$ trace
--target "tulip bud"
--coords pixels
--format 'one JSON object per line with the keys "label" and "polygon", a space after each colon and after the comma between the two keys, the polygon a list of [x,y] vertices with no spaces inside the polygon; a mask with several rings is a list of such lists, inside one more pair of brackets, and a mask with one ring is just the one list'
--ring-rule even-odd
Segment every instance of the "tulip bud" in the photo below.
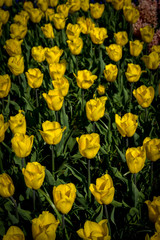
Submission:
{"label": "tulip bud", "polygon": [[156,161],[159,159],[160,159],[160,139],[155,138],[153,139],[148,138],[150,137],[146,137],[143,142],[143,146],[145,147],[147,156],[148,159],[155,162]]}

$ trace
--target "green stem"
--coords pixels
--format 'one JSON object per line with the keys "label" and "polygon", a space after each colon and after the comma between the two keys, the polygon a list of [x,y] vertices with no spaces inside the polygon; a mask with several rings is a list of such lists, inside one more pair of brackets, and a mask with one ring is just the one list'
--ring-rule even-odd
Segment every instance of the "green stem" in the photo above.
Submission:
{"label": "green stem", "polygon": [[145,122],[149,121],[148,120],[148,108],[145,108]]}
{"label": "green stem", "polygon": [[76,56],[76,73],[78,73],[78,56],[76,54],[75,58]]}
{"label": "green stem", "polygon": [[35,89],[36,101],[36,107],[38,108],[39,107],[38,94],[38,89]]}
{"label": "green stem", "polygon": [[36,190],[32,189],[33,195],[33,211],[35,211],[35,196],[36,198],[35,194],[35,191]]}
{"label": "green stem", "polygon": [[135,208],[137,204],[136,197],[137,199],[136,192],[136,173],[134,173],[134,178],[135,190]]}
{"label": "green stem", "polygon": [[25,162],[25,158],[22,158],[22,168],[25,168],[26,164]]}
{"label": "green stem", "polygon": [[126,137],[126,148],[128,148],[129,144],[129,139],[130,138]]}
{"label": "green stem", "polygon": [[91,178],[90,165],[90,159],[88,159],[88,197],[90,202],[91,200],[91,192],[89,188],[91,183]]}
{"label": "green stem", "polygon": [[15,209],[16,217],[18,220],[19,222],[19,217],[18,213],[16,200],[11,196],[8,198],[10,198],[14,205]]}
{"label": "green stem", "polygon": [[51,149],[52,159],[52,174],[55,179],[55,158],[54,147],[55,146],[51,145]]}
{"label": "green stem", "polygon": [[4,172],[2,159],[3,159],[3,153],[2,155],[1,145],[0,148],[0,173],[3,173]]}
{"label": "green stem", "polygon": [[56,208],[54,204],[50,198],[42,189],[38,189],[37,191],[44,196],[49,203],[52,208],[55,212],[61,224],[62,224],[62,219],[61,215]]}
{"label": "green stem", "polygon": [[151,188],[153,185],[153,162],[151,160]]}
{"label": "green stem", "polygon": [[62,234],[64,240],[65,238],[65,216],[66,215],[62,214]]}
{"label": "green stem", "polygon": [[109,218],[107,206],[108,205],[104,204],[104,207],[106,218],[108,221],[109,234],[111,237],[111,230]]}

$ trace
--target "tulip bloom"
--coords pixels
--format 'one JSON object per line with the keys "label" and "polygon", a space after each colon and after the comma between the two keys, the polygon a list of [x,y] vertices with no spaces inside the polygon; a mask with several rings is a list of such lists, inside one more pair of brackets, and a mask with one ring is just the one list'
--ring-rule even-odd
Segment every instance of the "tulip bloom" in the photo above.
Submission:
{"label": "tulip bloom", "polygon": [[28,81],[28,85],[32,88],[38,88],[42,85],[43,79],[43,75],[41,71],[37,68],[33,68],[32,70],[31,68],[27,70],[29,71],[25,73]]}
{"label": "tulip bloom", "polygon": [[145,202],[147,205],[148,209],[148,213],[150,221],[151,221],[155,223],[160,215],[160,207],[159,209],[160,203],[160,196],[156,197],[154,195],[152,203],[150,200],[146,200]]}
{"label": "tulip bloom", "polygon": [[10,57],[12,57],[16,55],[21,55],[22,53],[21,45],[23,41],[24,40],[13,39],[9,39],[7,40],[6,41],[4,47],[6,50]]}
{"label": "tulip bloom", "polygon": [[128,167],[131,173],[137,173],[143,169],[146,158],[146,152],[144,147],[143,146],[141,147],[136,147],[138,148],[132,147],[133,148],[128,148],[126,152],[126,159]]}
{"label": "tulip bloom", "polygon": [[81,26],[80,28],[79,24],[73,24],[69,23],[66,28],[66,34],[68,39],[72,41],[73,41],[74,38],[79,38],[79,36],[81,32]]}
{"label": "tulip bloom", "polygon": [[148,69],[152,69],[153,70],[157,69],[160,63],[160,61],[159,54],[156,52],[152,52],[148,55],[142,55],[144,56],[140,59],[145,63],[145,65]]}
{"label": "tulip bloom", "polygon": [[124,6],[123,9],[123,13],[126,20],[127,21],[133,24],[136,23],[139,18],[140,14],[138,9],[137,9],[131,5],[127,6]]}
{"label": "tulip bloom", "polygon": [[68,16],[69,10],[69,6],[66,4],[59,4],[56,9],[57,13],[59,13],[63,14],[66,19]]}
{"label": "tulip bloom", "polygon": [[99,134],[95,133],[90,133],[92,134],[85,134],[80,136],[80,138],[78,137],[76,138],[77,144],[78,142],[79,151],[82,156],[88,158],[86,159],[91,159],[95,157],[98,152],[100,148],[100,138]]}
{"label": "tulip bloom", "polygon": [[52,18],[52,20],[56,29],[59,30],[66,28],[65,27],[66,20],[63,14],[64,13],[55,13]]}
{"label": "tulip bloom", "polygon": [[8,96],[11,86],[11,80],[9,75],[7,74],[3,75],[0,75],[0,98],[4,98],[4,97]]}
{"label": "tulip bloom", "polygon": [[94,82],[97,78],[97,76],[95,75],[91,75],[93,74],[89,71],[85,69],[86,70],[79,70],[76,77],[75,73],[74,75],[76,78],[77,83],[78,87],[83,89],[87,89],[92,86]]}
{"label": "tulip bloom", "polygon": [[20,240],[25,240],[25,238],[24,234],[20,228],[16,226],[10,226],[8,230],[7,229],[7,233],[3,236],[3,240],[13,239]]}
{"label": "tulip bloom", "polygon": [[24,38],[26,36],[28,28],[27,30],[27,26],[25,26],[21,24],[17,23],[14,23],[10,25],[10,36],[11,38],[15,38],[19,40]]}
{"label": "tulip bloom", "polygon": [[72,40],[67,40],[68,46],[70,50],[73,55],[79,55],[81,53],[83,46],[83,42],[82,38],[78,37],[80,38],[75,38],[71,41]]}
{"label": "tulip bloom", "polygon": [[107,98],[108,97],[103,96],[103,97],[92,99],[89,100],[86,104],[86,113],[88,120],[93,121],[97,121],[104,116],[105,110],[105,105]]}
{"label": "tulip bloom", "polygon": [[118,131],[119,131],[123,138],[124,137],[132,137],[134,134],[137,128],[138,124],[137,122],[138,116],[131,113],[126,113],[122,118],[118,115],[116,113],[115,118],[115,122],[117,126]]}
{"label": "tulip bloom", "polygon": [[117,66],[110,63],[111,64],[106,65],[104,71],[104,75],[107,81],[112,82],[114,82],[116,79],[118,74],[118,70]]}
{"label": "tulip bloom", "polygon": [[30,155],[32,148],[34,136],[33,135],[29,136],[21,133],[16,133],[12,139],[11,138],[12,148],[15,153],[17,157],[21,158],[28,157],[26,156]]}
{"label": "tulip bloom", "polygon": [[5,135],[5,133],[9,126],[9,123],[8,122],[4,123],[4,117],[1,113],[0,116],[0,143],[4,141]]}
{"label": "tulip bloom", "polygon": [[47,144],[51,144],[55,145],[59,143],[61,141],[62,135],[62,134],[66,128],[66,127],[61,128],[61,127],[59,123],[54,121],[52,122],[48,121],[44,121],[42,125],[43,131],[40,130],[40,132],[44,140]]}
{"label": "tulip bloom", "polygon": [[99,95],[104,95],[105,93],[105,86],[101,85],[99,85],[97,89]]}
{"label": "tulip bloom", "polygon": [[4,24],[6,24],[8,22],[10,14],[9,15],[9,11],[6,11],[2,9],[0,9],[0,21]]}
{"label": "tulip bloom", "polygon": [[143,44],[145,43],[138,41],[140,40],[136,40],[134,41],[129,41],[130,51],[130,53],[131,55],[136,57],[139,56],[142,51],[143,47]]}
{"label": "tulip bloom", "polygon": [[147,43],[149,43],[153,40],[154,32],[154,28],[153,28],[149,25],[145,26],[144,28],[140,28],[140,32],[142,40]]}
{"label": "tulip bloom", "polygon": [[52,24],[50,23],[46,24],[45,23],[44,28],[42,25],[41,29],[43,33],[46,38],[52,38],[53,39],[54,38],[54,34]]}
{"label": "tulip bloom", "polygon": [[97,2],[93,4],[91,2],[90,5],[90,11],[91,15],[94,19],[98,19],[101,18],[102,15],[104,11],[105,7],[105,5],[103,4],[101,4]]}
{"label": "tulip bloom", "polygon": [[58,46],[53,46],[55,47],[47,48],[46,48],[45,52],[45,56],[46,60],[48,63],[49,64],[56,63],[54,62],[58,63],[62,54],[63,54],[63,50],[61,48],[60,50]]}
{"label": "tulip bloom", "polygon": [[[111,0],[111,3],[113,6],[117,11],[122,9],[123,8],[124,0]],[[107,0],[107,1],[108,1],[109,0]]]}
{"label": "tulip bloom", "polygon": [[148,159],[154,162],[158,160],[159,158],[160,160],[160,139],[155,138],[153,139],[148,138],[150,137],[146,137],[143,142],[143,146],[145,147],[147,156]]}
{"label": "tulip bloom", "polygon": [[151,86],[147,88],[145,85],[143,85],[141,86],[135,90],[133,90],[133,94],[134,96],[137,100],[140,106],[143,106],[141,107],[145,108],[149,107],[152,102],[153,101],[155,92],[153,87]]}
{"label": "tulip bloom", "polygon": [[67,65],[65,60],[60,61],[59,63],[57,62],[55,62],[51,64],[49,64],[49,71],[50,75],[53,80],[63,77],[63,76],[65,73],[66,69],[66,65]]}
{"label": "tulip bloom", "polygon": [[90,34],[90,33],[95,27],[95,25],[91,18],[86,18],[86,20],[84,16],[81,17],[78,17],[77,20],[77,24],[79,24],[81,28],[81,32],[84,34]]}
{"label": "tulip bloom", "polygon": [[52,83],[55,89],[58,89],[61,93],[63,97],[67,95],[68,93],[69,88],[69,84],[68,80],[64,77],[58,79],[56,79],[52,81]]}
{"label": "tulip bloom", "polygon": [[126,77],[129,82],[136,82],[138,81],[140,77],[142,72],[143,72],[145,71],[141,71],[141,69],[140,65],[134,64],[132,63],[128,63],[127,72],[125,72]]}
{"label": "tulip bloom", "polygon": [[28,11],[30,18],[30,20],[34,23],[39,23],[41,21],[43,14],[43,12],[38,8],[30,8],[30,11]]}
{"label": "tulip bloom", "polygon": [[56,219],[53,214],[47,211],[43,211],[42,214],[39,215],[38,218],[34,218],[32,221],[32,235],[34,240],[42,239],[49,240],[55,240],[56,238],[56,230],[59,224],[59,220],[56,220]]}
{"label": "tulip bloom", "polygon": [[54,203],[57,209],[63,214],[67,214],[71,209],[75,200],[76,196],[76,188],[74,184],[73,183],[70,183],[66,184],[61,184],[56,187],[55,185],[53,188],[53,197]]}
{"label": "tulip bloom", "polygon": [[49,2],[47,1],[49,0],[38,0],[37,3],[38,8],[40,8],[44,13],[48,8]]}
{"label": "tulip bloom", "polygon": [[115,37],[116,44],[118,44],[122,46],[126,45],[128,42],[128,35],[126,31],[121,31],[123,32],[114,33],[114,37]]}
{"label": "tulip bloom", "polygon": [[45,51],[46,49],[41,46],[36,46],[38,47],[33,47],[31,51],[31,54],[34,60],[38,62],[43,62],[45,59]]}
{"label": "tulip bloom", "polygon": [[102,44],[107,37],[108,39],[107,30],[108,29],[104,28],[94,27],[90,32],[90,36],[93,43],[96,44]]}
{"label": "tulip bloom", "polygon": [[110,44],[109,47],[106,47],[106,50],[110,59],[116,62],[118,62],[122,57],[122,46],[121,46],[117,44]]}
{"label": "tulip bloom", "polygon": [[42,186],[45,176],[45,167],[40,164],[41,163],[35,162],[28,162],[25,169],[24,167],[22,170],[22,172],[24,176],[25,183],[28,188],[37,190],[38,189]]}
{"label": "tulip bloom", "polygon": [[59,1],[60,0],[49,0],[49,6],[52,7],[56,7]]}
{"label": "tulip bloom", "polygon": [[96,185],[91,183],[89,188],[91,192],[94,196],[96,200],[99,204],[104,204],[108,205],[109,204],[113,201],[115,190],[112,179],[109,174],[106,174],[101,177],[102,178],[97,178],[96,181]]}
{"label": "tulip bloom", "polygon": [[83,11],[87,12],[89,9],[89,0],[81,0],[81,5],[80,6]]}
{"label": "tulip bloom", "polygon": [[59,90],[60,89],[55,89],[53,90],[49,90],[48,94],[44,93],[42,94],[44,98],[47,103],[49,109],[55,111],[59,111],[62,107],[64,99],[64,98]]}
{"label": "tulip bloom", "polygon": [[67,2],[69,6],[69,13],[73,13],[80,10],[81,4],[81,0],[68,0],[68,2]]}
{"label": "tulip bloom", "polygon": [[13,195],[15,191],[15,188],[13,182],[11,178],[8,174],[4,173],[0,174],[0,196],[5,197],[9,197]]}
{"label": "tulip bloom", "polygon": [[10,57],[8,61],[8,66],[11,72],[16,76],[17,76],[23,73],[24,71],[24,59],[22,55],[17,55],[13,57]]}
{"label": "tulip bloom", "polygon": [[20,133],[25,134],[26,132],[26,120],[24,114],[23,115],[23,110],[19,110],[19,113],[18,114],[14,116],[10,116],[9,123],[10,128],[13,133],[13,134],[18,133]]}

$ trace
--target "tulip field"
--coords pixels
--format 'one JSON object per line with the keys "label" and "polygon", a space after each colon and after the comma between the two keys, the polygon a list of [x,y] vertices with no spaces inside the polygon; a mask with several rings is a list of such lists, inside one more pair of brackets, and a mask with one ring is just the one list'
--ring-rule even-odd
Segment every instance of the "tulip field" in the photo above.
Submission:
{"label": "tulip field", "polygon": [[160,13],[160,1],[150,0],[38,0],[31,1],[16,0],[0,0],[0,180],[0,240],[58,240],[62,239],[71,240],[77,239],[96,240],[160,240],[160,86],[160,21],[158,17]]}

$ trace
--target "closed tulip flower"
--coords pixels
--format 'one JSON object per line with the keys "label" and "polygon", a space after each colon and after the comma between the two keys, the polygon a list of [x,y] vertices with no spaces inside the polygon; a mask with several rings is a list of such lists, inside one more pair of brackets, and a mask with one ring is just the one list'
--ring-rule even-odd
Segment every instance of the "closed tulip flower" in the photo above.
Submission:
{"label": "closed tulip flower", "polygon": [[44,93],[42,94],[44,98],[47,103],[49,109],[55,111],[59,111],[62,107],[64,99],[64,98],[61,93],[58,89],[53,89],[55,90],[49,90],[48,94]]}
{"label": "closed tulip flower", "polygon": [[60,50],[58,46],[55,46],[51,48],[46,48],[45,55],[46,60],[48,63],[49,64],[56,63],[54,62],[58,63],[62,54],[63,54],[63,50],[61,48]]}
{"label": "closed tulip flower", "polygon": [[138,148],[132,147],[133,148],[128,148],[126,152],[126,161],[129,169],[131,173],[137,173],[143,169],[146,158],[146,152],[144,147],[143,146],[141,147],[136,147]]}
{"label": "closed tulip flower", "polygon": [[95,27],[95,25],[91,18],[86,18],[86,20],[84,16],[81,17],[78,17],[77,20],[77,24],[79,24],[81,28],[81,32],[84,34],[90,34],[90,33]]}
{"label": "closed tulip flower", "polygon": [[38,88],[42,85],[43,79],[43,75],[41,71],[37,68],[33,68],[32,70],[31,68],[27,70],[29,71],[25,73],[28,81],[28,85],[32,88]]}
{"label": "closed tulip flower", "polygon": [[24,59],[22,55],[17,55],[13,57],[10,57],[8,61],[8,66],[11,72],[16,76],[17,76],[23,73],[24,71]]}
{"label": "closed tulip flower", "polygon": [[113,6],[117,11],[122,9],[124,4],[124,0],[111,0],[111,3]]}
{"label": "closed tulip flower", "polygon": [[89,188],[91,192],[94,196],[96,200],[99,204],[104,204],[108,205],[109,204],[113,201],[115,190],[112,179],[109,174],[106,174],[101,177],[102,178],[97,178],[96,181],[96,185],[91,183]]}
{"label": "closed tulip flower", "polygon": [[160,206],[159,208],[160,204],[160,196],[157,197],[155,196],[154,195],[152,203],[150,200],[146,200],[145,202],[147,205],[148,209],[148,213],[150,221],[154,222],[155,223],[160,215]]}
{"label": "closed tulip flower", "polygon": [[41,46],[36,46],[38,47],[32,47],[31,54],[35,61],[39,62],[43,62],[45,59],[45,51],[46,49]]}
{"label": "closed tulip flower", "polygon": [[11,86],[11,80],[9,75],[7,74],[3,75],[0,75],[0,98],[4,98],[4,97],[8,96]]}
{"label": "closed tulip flower", "polygon": [[9,16],[10,16],[9,11],[6,11],[2,9],[0,9],[0,21],[4,24],[6,24],[8,22]]}
{"label": "closed tulip flower", "polygon": [[100,84],[97,89],[99,95],[104,95],[105,93],[105,86],[104,86]]}
{"label": "closed tulip flower", "polygon": [[69,40],[73,40],[75,38],[79,38],[79,36],[81,32],[81,27],[77,24],[73,24],[69,23],[66,28],[66,33],[67,37]]}
{"label": "closed tulip flower", "polygon": [[115,118],[115,122],[117,126],[118,131],[119,131],[123,138],[124,137],[132,137],[134,134],[137,128],[138,124],[137,122],[138,116],[131,113],[126,113],[122,118],[118,115],[116,113]]}
{"label": "closed tulip flower", "polygon": [[131,55],[136,57],[139,56],[142,51],[143,47],[143,44],[145,43],[138,41],[140,40],[136,40],[134,41],[129,41],[130,51],[130,53]]}
{"label": "closed tulip flower", "polygon": [[147,88],[145,85],[143,85],[138,88],[134,90],[133,89],[133,94],[134,96],[137,100],[140,106],[143,106],[141,107],[145,108],[149,107],[152,102],[153,101],[155,92],[153,87],[151,86]]}
{"label": "closed tulip flower", "polygon": [[140,28],[140,31],[141,37],[144,42],[149,43],[153,40],[154,32],[154,28],[153,28],[149,25],[144,26],[146,27]]}
{"label": "closed tulip flower", "polygon": [[75,200],[76,196],[76,188],[74,184],[73,183],[70,183],[66,184],[61,184],[56,187],[55,185],[53,188],[53,197],[54,203],[57,209],[63,214],[67,214],[71,209]]}
{"label": "closed tulip flower", "polygon": [[78,143],[79,151],[82,156],[88,158],[86,159],[91,159],[95,157],[98,152],[100,148],[100,138],[99,134],[95,133],[90,133],[92,134],[85,134],[80,136],[80,138],[78,137],[77,136],[76,140]]}
{"label": "closed tulip flower", "polygon": [[30,11],[30,9],[34,8],[34,6],[32,2],[30,1],[25,1],[23,5],[23,9],[28,12]]}
{"label": "closed tulip flower", "polygon": [[0,142],[3,142],[5,137],[5,133],[9,126],[9,123],[8,122],[4,123],[4,117],[1,113],[0,116]]}
{"label": "closed tulip flower", "polygon": [[141,69],[140,65],[135,64],[131,63],[128,63],[127,72],[125,72],[126,77],[129,82],[137,82],[140,78],[142,72],[143,72],[145,71],[141,71]]}
{"label": "closed tulip flower", "polygon": [[7,7],[11,7],[12,5],[12,0],[5,0],[4,2]]}
{"label": "closed tulip flower", "polygon": [[114,37],[115,37],[116,44],[123,46],[127,44],[128,42],[128,35],[126,31],[121,31],[123,32],[114,33]]}
{"label": "closed tulip flower", "polygon": [[16,39],[10,39],[6,41],[4,47],[11,58],[12,57],[17,55],[21,55],[22,53],[21,45],[23,41],[24,40],[20,40],[20,41]]}
{"label": "closed tulip flower", "polygon": [[45,13],[45,15],[46,21],[50,21],[51,22],[55,13],[54,9],[52,8],[48,8]]}
{"label": "closed tulip flower", "polygon": [[8,174],[4,173],[0,174],[0,196],[5,197],[10,197],[14,194],[15,190],[15,188],[13,182],[11,178]]}
{"label": "closed tulip flower", "polygon": [[0,7],[2,7],[4,3],[4,0],[0,0]]}
{"label": "closed tulip flower", "polygon": [[55,13],[53,16],[52,20],[56,29],[59,30],[66,28],[65,27],[66,19],[63,14],[64,13]]}
{"label": "closed tulip flower", "polygon": [[89,0],[81,0],[81,5],[80,6],[83,11],[87,12],[89,9]]}
{"label": "closed tulip flower", "polygon": [[70,50],[73,55],[79,55],[81,53],[83,46],[83,42],[82,38],[78,37],[80,38],[75,38],[71,41],[72,40],[67,40],[68,46]]}
{"label": "closed tulip flower", "polygon": [[50,23],[46,24],[45,23],[44,28],[42,25],[41,29],[43,33],[46,38],[52,38],[53,39],[54,38],[54,34],[52,24]]}
{"label": "closed tulip flower", "polygon": [[88,120],[93,121],[97,121],[104,116],[105,110],[105,105],[107,98],[108,97],[103,96],[103,97],[92,99],[89,100],[86,104],[86,113]]}
{"label": "closed tulip flower", "polygon": [[59,5],[58,5],[56,9],[57,11],[57,13],[59,13],[63,14],[66,19],[68,16],[69,10],[69,6],[66,4],[61,4]]}
{"label": "closed tulip flower", "polygon": [[108,29],[101,27],[103,28],[95,27],[91,32],[90,30],[90,35],[91,39],[94,44],[102,44],[107,37],[108,39],[107,30]]}
{"label": "closed tulip flower", "polygon": [[56,219],[53,214],[48,211],[43,211],[42,214],[39,215],[38,218],[34,218],[32,221],[32,235],[34,240],[44,239],[47,240],[55,240],[56,238],[56,230],[59,224],[59,220],[56,220]]}
{"label": "closed tulip flower", "polygon": [[84,69],[86,70],[79,70],[77,73],[77,77],[74,73],[74,75],[76,78],[77,84],[79,88],[86,89],[90,88],[93,84],[94,82],[97,78],[97,76],[96,75],[92,75],[92,73],[88,70]]}
{"label": "closed tulip flower", "polygon": [[101,18],[102,15],[104,11],[105,7],[105,5],[103,4],[101,4],[97,2],[93,4],[91,2],[90,5],[90,11],[91,15],[94,19],[98,19]]}
{"label": "closed tulip flower", "polygon": [[19,12],[19,13],[15,15],[14,19],[13,19],[15,23],[21,24],[25,26],[27,26],[29,18],[29,15],[26,11],[23,11]]}
{"label": "closed tulip flower", "polygon": [[[156,233],[152,236],[151,236],[150,240],[160,240],[160,232],[154,232]],[[147,240],[146,238],[145,240]],[[148,240],[149,240],[149,239],[148,238]]]}
{"label": "closed tulip flower", "polygon": [[40,8],[44,13],[48,8],[49,2],[47,1],[49,0],[38,0],[37,3],[38,8]]}
{"label": "closed tulip flower", "polygon": [[153,70],[157,69],[160,63],[160,61],[159,54],[156,52],[152,52],[148,55],[142,55],[144,56],[140,59],[145,63],[145,65],[148,69],[152,69]]}
{"label": "closed tulip flower", "polygon": [[160,45],[153,45],[151,49],[152,52],[157,52],[160,58]]}
{"label": "closed tulip flower", "polygon": [[58,89],[61,93],[64,98],[68,93],[69,88],[69,84],[68,80],[64,77],[61,77],[63,78],[53,80],[52,83],[55,89]]}
{"label": "closed tulip flower", "polygon": [[16,226],[10,226],[9,229],[8,229],[6,234],[4,235],[2,240],[10,240],[14,239],[19,240],[25,240],[25,238],[24,234],[20,228]]}
{"label": "closed tulip flower", "polygon": [[17,23],[14,23],[10,25],[10,36],[11,38],[15,38],[19,40],[24,38],[26,36],[27,32],[27,26],[25,26],[21,24]]}
{"label": "closed tulip flower", "polygon": [[62,139],[62,135],[64,131],[67,128],[65,127],[61,128],[60,124],[59,123],[55,121],[51,122],[50,121],[46,121],[42,123],[42,127],[43,131],[40,130],[40,134],[41,134],[43,138],[46,143],[52,145],[50,144],[54,145],[58,144],[61,140]]}
{"label": "closed tulip flower", "polygon": [[108,64],[107,66],[106,64],[104,71],[104,75],[107,81],[112,82],[114,82],[116,79],[118,74],[118,70],[117,66],[112,64]]}
{"label": "closed tulip flower", "polygon": [[147,156],[148,159],[154,162],[158,160],[159,158],[160,160],[160,139],[155,138],[153,139],[148,138],[150,137],[146,137],[143,142],[143,146],[145,147]]}
{"label": "closed tulip flower", "polygon": [[56,7],[58,4],[59,0],[49,0],[49,6],[54,7]]}
{"label": "closed tulip flower", "polygon": [[84,225],[84,229],[82,228],[77,231],[78,236],[83,239],[88,240],[96,240],[100,239],[105,240],[109,240],[112,238],[109,235],[109,230],[107,224],[108,220],[107,219],[103,219],[98,223],[90,221],[87,220]]}
{"label": "closed tulip flower", "polygon": [[117,44],[110,44],[109,47],[106,47],[106,50],[110,59],[116,62],[118,62],[122,57],[122,46],[121,46]]}
{"label": "closed tulip flower", "polygon": [[132,24],[136,23],[139,18],[140,14],[138,9],[137,9],[131,5],[127,6],[124,6],[123,9],[123,13],[126,20],[128,22],[132,23]]}
{"label": "closed tulip flower", "polygon": [[14,116],[10,116],[9,123],[10,128],[13,134],[20,133],[25,134],[26,132],[26,121],[25,117],[23,113],[23,110],[19,110],[19,113],[18,114]]}
{"label": "closed tulip flower", "polygon": [[49,71],[50,75],[53,80],[63,77],[63,76],[65,73],[66,69],[66,65],[67,65],[65,60],[60,61],[59,63],[57,62],[55,62],[51,64],[49,64]]}
{"label": "closed tulip flower", "polygon": [[45,175],[45,167],[40,164],[41,163],[35,162],[28,162],[25,169],[24,167],[22,170],[22,172],[24,176],[25,183],[28,188],[37,190],[38,189],[41,187],[44,181]]}
{"label": "closed tulip flower", "polygon": [[36,8],[32,8],[28,11],[30,19],[33,23],[39,23],[41,20],[43,15],[44,15],[42,11],[40,9]]}
{"label": "closed tulip flower", "polygon": [[69,5],[69,13],[73,13],[80,10],[81,4],[81,0],[68,0],[67,4]]}
{"label": "closed tulip flower", "polygon": [[15,152],[16,156],[20,158],[24,158],[28,156],[29,155],[30,155],[32,148],[34,136],[33,135],[29,136],[21,133],[16,133],[12,139],[11,138],[12,148],[14,152]]}
{"label": "closed tulip flower", "polygon": [[3,28],[2,30],[2,25],[3,25],[1,21],[0,23],[0,37],[2,36]]}

